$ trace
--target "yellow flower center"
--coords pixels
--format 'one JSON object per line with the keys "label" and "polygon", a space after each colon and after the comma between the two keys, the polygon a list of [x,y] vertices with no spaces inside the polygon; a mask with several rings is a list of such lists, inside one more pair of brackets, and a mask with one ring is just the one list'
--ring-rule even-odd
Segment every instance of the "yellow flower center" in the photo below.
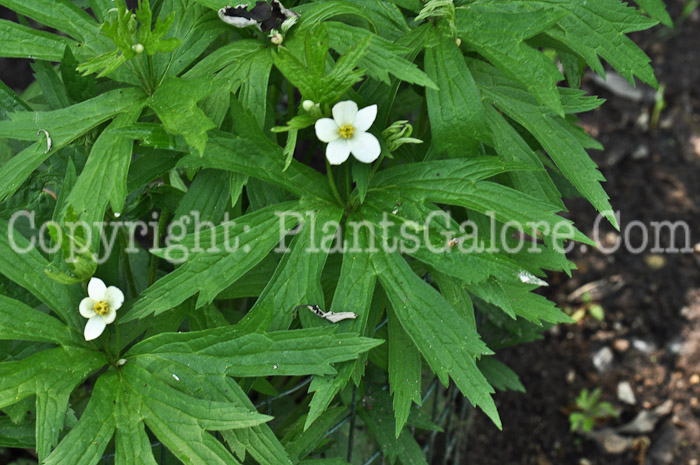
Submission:
{"label": "yellow flower center", "polygon": [[105,301],[99,301],[95,303],[94,308],[95,313],[101,316],[103,316],[109,313],[109,304]]}
{"label": "yellow flower center", "polygon": [[348,124],[344,125],[342,125],[338,130],[340,137],[345,139],[349,139],[353,136],[355,129],[352,125]]}

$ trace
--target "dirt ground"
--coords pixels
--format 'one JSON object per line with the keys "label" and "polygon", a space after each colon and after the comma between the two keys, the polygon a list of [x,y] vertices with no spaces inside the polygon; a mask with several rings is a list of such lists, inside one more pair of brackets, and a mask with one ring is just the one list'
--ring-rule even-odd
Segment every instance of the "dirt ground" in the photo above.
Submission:
{"label": "dirt ground", "polygon": [[[465,463],[479,465],[617,465],[628,464],[665,465],[697,465],[700,458],[700,247],[684,253],[630,253],[623,247],[614,255],[590,249],[575,251],[570,258],[579,266],[572,279],[554,274],[545,293],[563,308],[586,309],[587,304],[570,300],[573,292],[588,284],[593,302],[604,308],[604,321],[599,321],[589,315],[576,325],[558,327],[547,333],[544,340],[503,351],[501,359],[519,373],[528,393],[497,393],[497,403],[503,416],[503,433],[499,432],[481,412],[473,419]],[[690,226],[691,240],[685,245],[685,234],[676,234],[676,248],[693,247],[700,242],[700,15],[697,10],[673,31],[660,27],[632,38],[648,52],[660,83],[665,85],[664,99],[667,105],[654,125],[655,91],[642,87],[634,99],[604,88],[592,78],[585,80],[584,88],[609,100],[599,110],[582,115],[581,124],[606,147],[604,151],[592,153],[608,182],[604,185],[614,208],[621,212],[622,233],[616,234],[608,225],[602,225],[601,244],[611,246],[619,238],[637,248],[642,242],[641,228],[632,222],[685,221]],[[595,430],[626,424],[642,411],[654,409],[670,399],[671,412],[654,422],[652,431],[612,437],[633,447],[621,453],[611,453],[616,444],[570,433],[567,415],[581,389],[601,388],[603,398],[622,412],[619,418],[601,422]],[[571,219],[592,238],[596,212],[583,200],[568,201]],[[628,382],[637,401],[632,405],[621,401],[617,396],[618,383]],[[671,2],[670,13],[677,19],[685,2]],[[669,234],[661,234],[661,247],[670,248]]]}

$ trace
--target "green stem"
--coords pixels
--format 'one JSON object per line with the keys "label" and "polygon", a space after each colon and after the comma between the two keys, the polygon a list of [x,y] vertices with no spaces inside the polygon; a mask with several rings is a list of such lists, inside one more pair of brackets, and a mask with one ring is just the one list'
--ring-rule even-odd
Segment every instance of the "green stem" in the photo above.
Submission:
{"label": "green stem", "polygon": [[[158,248],[160,248],[160,238],[162,237],[167,225],[168,221],[168,214],[164,211],[161,215],[159,219],[155,240],[157,241]],[[148,286],[150,287],[155,281],[156,274],[159,261],[159,257],[151,253],[151,258],[149,266]]]}
{"label": "green stem", "polygon": [[332,172],[331,165],[327,159],[326,160],[327,174],[329,182],[330,187],[333,194],[336,199],[341,206],[345,204],[344,203],[338,192],[333,176]]}
{"label": "green stem", "polygon": [[351,179],[350,175],[351,167],[350,163],[346,163],[344,167],[345,174],[346,192],[346,198],[349,199],[351,194]]}
{"label": "green stem", "polygon": [[124,260],[124,267],[127,279],[127,283],[130,289],[132,297],[133,296],[137,295],[137,289],[133,275],[130,262],[128,253],[126,253],[127,244],[127,239],[124,232],[120,228],[119,232],[121,245],[122,245],[122,256]]}
{"label": "green stem", "polygon": [[385,157],[385,153],[383,152],[382,152],[379,159],[376,162],[372,168],[372,169],[369,176],[368,183],[369,184],[374,176],[381,165]]}

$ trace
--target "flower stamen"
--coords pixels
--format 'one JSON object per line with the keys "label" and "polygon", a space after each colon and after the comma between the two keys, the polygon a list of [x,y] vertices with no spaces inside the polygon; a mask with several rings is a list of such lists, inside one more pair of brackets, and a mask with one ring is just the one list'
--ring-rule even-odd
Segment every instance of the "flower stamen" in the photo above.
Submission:
{"label": "flower stamen", "polygon": [[339,127],[338,132],[341,138],[346,139],[350,139],[353,135],[355,131],[355,127],[350,124],[346,124]]}
{"label": "flower stamen", "polygon": [[107,315],[109,312],[109,306],[108,302],[104,301],[97,301],[94,306],[94,309],[95,313],[101,316]]}

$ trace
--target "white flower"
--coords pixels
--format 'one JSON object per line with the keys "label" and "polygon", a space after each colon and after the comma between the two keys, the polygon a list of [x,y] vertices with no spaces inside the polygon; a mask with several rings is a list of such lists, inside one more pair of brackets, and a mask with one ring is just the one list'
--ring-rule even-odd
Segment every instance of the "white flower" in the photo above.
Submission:
{"label": "white flower", "polygon": [[107,324],[112,324],[115,320],[117,311],[122,305],[124,301],[124,296],[121,290],[113,286],[107,287],[103,281],[97,278],[92,278],[88,285],[88,296],[81,301],[79,305],[79,312],[83,317],[88,319],[84,332],[84,336],[86,341],[94,340],[100,336],[104,330]]}
{"label": "white flower", "polygon": [[333,118],[320,118],[315,125],[316,135],[322,141],[328,143],[326,150],[326,156],[330,164],[338,165],[346,161],[351,153],[358,160],[365,163],[371,163],[379,157],[381,150],[379,142],[375,136],[367,132],[375,120],[377,113],[377,105],[372,105],[359,110],[356,103],[352,101],[344,101],[336,104],[332,110]]}

